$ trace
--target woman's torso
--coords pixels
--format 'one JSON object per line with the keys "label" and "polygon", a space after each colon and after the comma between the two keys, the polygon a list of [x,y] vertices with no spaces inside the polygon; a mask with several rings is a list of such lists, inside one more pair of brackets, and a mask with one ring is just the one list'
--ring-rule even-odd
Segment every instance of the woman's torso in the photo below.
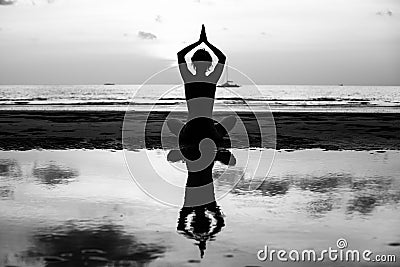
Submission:
{"label": "woman's torso", "polygon": [[188,119],[191,119],[199,117],[203,117],[212,118],[212,114],[213,110],[216,87],[216,84],[205,82],[193,82],[185,84],[185,95],[187,103],[188,111]]}

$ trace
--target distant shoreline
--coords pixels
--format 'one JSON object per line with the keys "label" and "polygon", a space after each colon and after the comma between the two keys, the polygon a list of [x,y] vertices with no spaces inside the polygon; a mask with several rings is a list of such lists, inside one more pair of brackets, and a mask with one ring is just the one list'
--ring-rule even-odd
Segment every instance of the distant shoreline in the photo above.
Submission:
{"label": "distant shoreline", "polygon": [[[119,104],[100,103],[94,103],[90,104],[79,105],[75,104],[63,104],[59,105],[55,104],[22,104],[18,105],[12,104],[0,104],[0,111],[13,112],[87,112],[103,112],[107,111],[124,112],[127,110],[135,110],[139,112],[147,112],[152,111],[165,112],[171,110],[184,113],[187,112],[185,104],[181,103],[173,104],[167,103],[147,104],[149,103],[131,105],[127,104],[123,105]],[[217,103],[214,108],[214,112],[222,112],[230,110],[240,112],[245,112],[250,111],[257,113],[267,112],[280,113],[356,113],[375,113],[400,114],[400,106],[375,106],[371,105],[365,106],[355,105],[351,106],[335,105],[269,105],[262,104],[245,106],[247,105],[235,104],[219,104]]]}

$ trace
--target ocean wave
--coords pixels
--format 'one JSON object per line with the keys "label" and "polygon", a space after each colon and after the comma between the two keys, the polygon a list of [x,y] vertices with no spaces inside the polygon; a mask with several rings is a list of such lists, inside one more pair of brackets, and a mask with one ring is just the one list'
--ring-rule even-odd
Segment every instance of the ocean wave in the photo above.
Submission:
{"label": "ocean wave", "polygon": [[[249,101],[281,101],[285,102],[298,101],[318,101],[323,102],[350,101],[361,102],[372,101],[376,100],[378,99],[360,98],[338,98],[328,97],[306,98],[270,98],[262,97],[264,98],[240,97],[217,97],[216,100],[231,100],[244,101],[242,100]],[[162,97],[164,98],[160,98],[160,100],[185,100],[185,98],[183,97]]]}
{"label": "ocean wave", "polygon": [[[281,106],[290,107],[328,107],[326,108],[335,107],[368,107],[372,106],[387,107],[400,107],[400,103],[374,103],[367,101],[354,101],[344,102],[340,101],[327,103],[323,103],[314,101],[282,101],[260,100],[251,101],[247,100],[234,100],[230,101],[217,99],[215,105],[244,106],[264,106],[277,107]],[[30,106],[129,106],[127,105],[136,106],[176,106],[185,104],[185,100],[178,101],[178,98],[174,101],[142,101],[138,102],[124,101],[89,101],[69,102],[56,102],[18,101],[6,101],[0,102],[0,106],[21,106],[25,105]]]}

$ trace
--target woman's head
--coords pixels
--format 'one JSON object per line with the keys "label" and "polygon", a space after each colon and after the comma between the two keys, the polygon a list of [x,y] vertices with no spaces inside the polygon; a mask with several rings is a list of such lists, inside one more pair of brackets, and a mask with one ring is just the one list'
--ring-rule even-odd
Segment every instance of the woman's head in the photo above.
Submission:
{"label": "woman's head", "polygon": [[193,65],[196,70],[205,72],[209,70],[209,69],[212,65],[212,58],[209,52],[204,49],[198,49],[193,55],[191,59]]}

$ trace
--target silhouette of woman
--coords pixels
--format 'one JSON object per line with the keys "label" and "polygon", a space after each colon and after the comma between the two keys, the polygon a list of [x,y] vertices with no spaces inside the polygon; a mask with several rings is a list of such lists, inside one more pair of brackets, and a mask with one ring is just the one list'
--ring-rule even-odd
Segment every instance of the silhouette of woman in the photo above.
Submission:
{"label": "silhouette of woman", "polygon": [[[180,142],[186,143],[192,143],[196,144],[204,138],[209,138],[217,144],[221,142],[223,137],[233,128],[237,119],[233,116],[226,117],[220,123],[216,123],[212,118],[216,87],[216,85],[223,71],[226,57],[221,51],[210,43],[207,38],[204,25],[203,24],[200,36],[198,41],[186,47],[177,53],[180,73],[184,82],[185,94],[188,110],[187,122],[186,124],[176,119],[171,119],[167,121],[168,127],[172,133],[179,137]],[[218,59],[218,62],[211,73],[206,74],[212,66],[212,56],[204,49],[198,49],[192,56],[191,61],[196,73],[192,74],[189,70],[185,58],[186,54],[202,43],[208,46]]]}
{"label": "silhouette of woman", "polygon": [[[218,146],[226,134],[234,127],[237,119],[233,116],[225,117],[220,123],[216,123],[212,118],[216,87],[218,81],[222,74],[226,58],[222,52],[208,41],[203,24],[199,40],[178,52],[178,60],[180,73],[184,82],[185,94],[188,109],[187,124],[175,119],[167,120],[168,127],[172,133],[179,137],[180,149],[169,151],[168,160],[173,161],[184,160],[188,171],[188,176],[185,191],[184,203],[179,215],[177,230],[187,237],[196,240],[200,250],[201,257],[203,257],[206,247],[206,242],[213,239],[218,232],[224,227],[224,219],[215,199],[212,170],[216,159],[229,165],[234,165],[236,161],[232,154],[227,150],[219,150],[215,153],[214,146],[207,142],[205,146],[200,144],[203,139],[210,139]],[[212,56],[204,49],[199,49],[193,54],[191,61],[196,73],[192,74],[188,69],[185,59],[186,54],[204,42],[218,58],[218,63],[210,74],[206,75],[212,65]]]}

